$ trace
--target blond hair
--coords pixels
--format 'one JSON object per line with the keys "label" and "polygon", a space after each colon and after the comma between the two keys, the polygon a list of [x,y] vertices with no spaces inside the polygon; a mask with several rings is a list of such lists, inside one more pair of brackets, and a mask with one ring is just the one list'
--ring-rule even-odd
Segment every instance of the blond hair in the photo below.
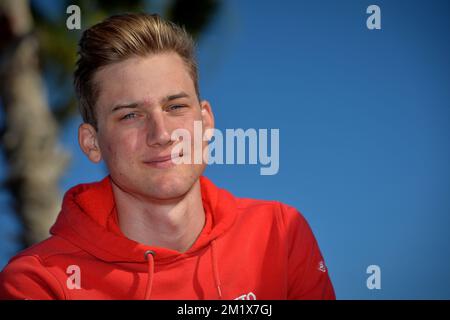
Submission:
{"label": "blond hair", "polygon": [[99,88],[93,79],[96,71],[105,66],[122,61],[133,56],[144,56],[166,52],[175,52],[182,58],[192,78],[198,98],[199,96],[197,64],[195,58],[195,47],[193,39],[184,29],[169,21],[164,20],[158,14],[133,13],[112,16],[84,31],[79,42],[78,58],[74,75],[74,85],[79,104],[79,109],[84,122],[88,123],[97,128],[97,119],[95,111],[95,106]]}

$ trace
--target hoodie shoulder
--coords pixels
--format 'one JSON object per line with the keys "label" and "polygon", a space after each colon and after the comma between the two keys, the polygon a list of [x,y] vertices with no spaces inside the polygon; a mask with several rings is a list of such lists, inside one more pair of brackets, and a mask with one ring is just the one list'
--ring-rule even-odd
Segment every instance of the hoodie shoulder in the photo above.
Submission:
{"label": "hoodie shoulder", "polygon": [[53,235],[48,238],[19,252],[12,260],[17,259],[24,256],[36,256],[44,262],[51,257],[58,255],[71,255],[82,251],[81,249],[75,246],[70,242],[58,236]]}
{"label": "hoodie shoulder", "polygon": [[294,223],[307,224],[306,220],[300,211],[294,207],[278,201],[270,200],[262,200],[247,198],[235,198],[237,205],[237,209],[242,214],[258,214],[261,218],[261,213],[269,216],[273,219],[283,228],[288,228],[290,224]]}
{"label": "hoodie shoulder", "polygon": [[244,198],[235,198],[240,226],[239,231],[246,235],[240,240],[247,243],[252,236],[256,241],[254,247],[259,243],[265,243],[271,246],[273,252],[284,252],[285,256],[280,257],[286,261],[286,279],[288,285],[287,294],[287,299],[335,299],[335,293],[329,277],[327,268],[317,242],[309,224],[305,218],[295,207],[276,201],[269,201]]}
{"label": "hoodie shoulder", "polygon": [[38,256],[30,255],[21,255],[12,259],[0,274],[0,299],[40,300],[61,299],[65,299],[64,290],[61,283],[57,279],[43,264]]}
{"label": "hoodie shoulder", "polygon": [[47,299],[65,299],[65,294],[64,285],[57,278],[50,267],[48,261],[50,258],[60,255],[68,255],[78,253],[79,249],[63,239],[56,236],[55,235],[20,252],[10,260],[0,274],[0,299],[13,299],[32,300],[36,299],[40,300]]}

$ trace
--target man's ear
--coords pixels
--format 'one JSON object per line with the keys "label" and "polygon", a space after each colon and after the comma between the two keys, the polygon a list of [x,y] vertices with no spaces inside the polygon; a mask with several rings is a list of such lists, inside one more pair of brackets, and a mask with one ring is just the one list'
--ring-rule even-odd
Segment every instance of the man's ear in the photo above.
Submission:
{"label": "man's ear", "polygon": [[79,126],[78,133],[78,138],[79,144],[83,152],[92,162],[96,163],[100,162],[102,158],[100,149],[98,144],[97,133],[96,129],[92,125],[87,123],[84,123]]}
{"label": "man's ear", "polygon": [[211,106],[209,102],[203,99],[200,103],[202,116],[203,130],[209,129],[213,129],[215,124],[214,123],[214,117]]}

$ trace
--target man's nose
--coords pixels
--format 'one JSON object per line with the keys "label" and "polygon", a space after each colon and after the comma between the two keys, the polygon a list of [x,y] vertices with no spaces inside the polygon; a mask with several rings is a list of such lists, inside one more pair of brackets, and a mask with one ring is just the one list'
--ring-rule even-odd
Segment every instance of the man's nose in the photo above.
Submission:
{"label": "man's nose", "polygon": [[166,124],[166,120],[162,112],[154,112],[149,119],[148,123],[147,138],[147,144],[150,146],[162,146],[167,144],[171,142],[171,136],[168,132]]}

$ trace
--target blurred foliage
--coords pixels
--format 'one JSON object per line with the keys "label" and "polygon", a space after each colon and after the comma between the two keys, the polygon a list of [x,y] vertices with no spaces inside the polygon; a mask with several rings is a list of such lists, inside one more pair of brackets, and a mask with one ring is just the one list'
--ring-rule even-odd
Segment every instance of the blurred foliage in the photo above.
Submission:
{"label": "blurred foliage", "polygon": [[177,0],[169,7],[165,16],[170,20],[185,27],[191,34],[194,38],[198,38],[201,33],[210,22],[219,8],[219,2],[216,0],[203,0],[195,1]]}

